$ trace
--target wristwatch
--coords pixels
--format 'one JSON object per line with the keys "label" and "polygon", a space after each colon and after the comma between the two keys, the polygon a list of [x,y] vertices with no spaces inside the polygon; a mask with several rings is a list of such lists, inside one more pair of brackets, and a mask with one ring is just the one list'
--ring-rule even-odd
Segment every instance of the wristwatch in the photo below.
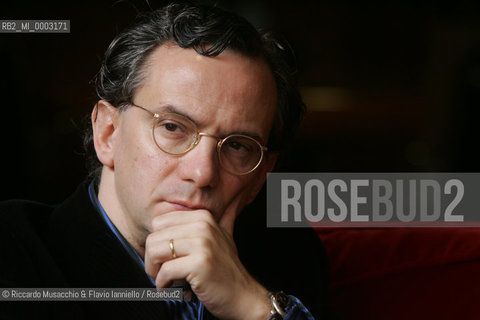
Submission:
{"label": "wristwatch", "polygon": [[286,314],[286,308],[288,304],[288,300],[289,300],[288,296],[281,291],[279,292],[269,292],[269,297],[271,304],[272,308],[270,312],[271,314],[267,320],[280,320],[284,318]]}

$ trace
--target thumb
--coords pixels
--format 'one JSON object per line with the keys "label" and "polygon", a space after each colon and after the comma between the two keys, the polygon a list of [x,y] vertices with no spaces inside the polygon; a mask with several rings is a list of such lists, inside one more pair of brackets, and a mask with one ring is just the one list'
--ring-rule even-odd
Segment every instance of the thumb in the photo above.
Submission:
{"label": "thumb", "polygon": [[219,224],[229,235],[233,236],[233,232],[234,228],[235,220],[238,215],[240,210],[238,204],[229,207],[224,213],[219,222]]}

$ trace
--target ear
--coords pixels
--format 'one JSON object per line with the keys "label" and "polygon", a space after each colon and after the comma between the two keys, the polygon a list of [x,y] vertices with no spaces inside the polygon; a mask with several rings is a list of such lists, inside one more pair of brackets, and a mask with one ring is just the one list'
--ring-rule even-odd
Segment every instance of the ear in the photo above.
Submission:
{"label": "ear", "polygon": [[279,154],[277,153],[267,153],[261,165],[257,170],[259,170],[258,175],[252,185],[250,193],[247,199],[247,204],[252,202],[260,191],[266,180],[267,173],[272,171],[278,158]]}
{"label": "ear", "polygon": [[116,127],[117,117],[119,110],[106,101],[104,100],[99,100],[92,111],[91,120],[92,124],[94,145],[96,152],[98,158],[103,165],[112,168],[114,167],[113,146],[113,136]]}

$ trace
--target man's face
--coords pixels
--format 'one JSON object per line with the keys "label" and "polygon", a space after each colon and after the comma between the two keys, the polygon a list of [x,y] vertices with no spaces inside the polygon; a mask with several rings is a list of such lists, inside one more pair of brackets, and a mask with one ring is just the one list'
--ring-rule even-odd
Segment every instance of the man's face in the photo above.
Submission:
{"label": "man's face", "polygon": [[[130,107],[123,112],[117,111],[114,129],[111,135],[113,165],[108,168],[115,189],[103,196],[108,203],[113,203],[130,229],[130,234],[137,239],[143,239],[152,231],[151,222],[154,217],[172,211],[202,209],[209,210],[219,224],[231,225],[241,209],[256,196],[265,179],[266,172],[272,168],[275,160],[269,155],[254,172],[243,176],[238,176],[227,172],[220,166],[216,152],[216,140],[209,137],[202,137],[198,145],[186,154],[176,156],[165,153],[156,146],[152,136],[153,116],[138,108]],[[273,76],[266,63],[259,59],[250,59],[233,52],[225,51],[217,57],[207,57],[199,55],[192,49],[184,49],[172,44],[159,46],[147,62],[145,79],[136,93],[133,102],[156,113],[171,111],[187,116],[195,122],[199,130],[222,138],[233,133],[248,133],[257,138],[263,145],[267,143],[276,107],[276,88]]]}

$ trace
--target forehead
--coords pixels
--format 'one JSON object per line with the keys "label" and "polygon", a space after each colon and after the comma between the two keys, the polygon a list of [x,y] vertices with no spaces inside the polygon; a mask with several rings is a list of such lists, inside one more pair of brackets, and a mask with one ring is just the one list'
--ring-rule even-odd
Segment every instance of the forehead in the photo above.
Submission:
{"label": "forehead", "polygon": [[234,131],[257,131],[262,140],[267,139],[272,123],[276,107],[276,85],[272,74],[266,62],[262,59],[249,58],[227,50],[216,57],[208,57],[197,54],[193,49],[184,49],[172,44],[159,46],[149,57],[144,67],[145,77],[134,98],[136,103],[160,112],[163,105],[173,105],[178,110],[193,119],[201,127],[208,128],[218,134],[227,133]]}

